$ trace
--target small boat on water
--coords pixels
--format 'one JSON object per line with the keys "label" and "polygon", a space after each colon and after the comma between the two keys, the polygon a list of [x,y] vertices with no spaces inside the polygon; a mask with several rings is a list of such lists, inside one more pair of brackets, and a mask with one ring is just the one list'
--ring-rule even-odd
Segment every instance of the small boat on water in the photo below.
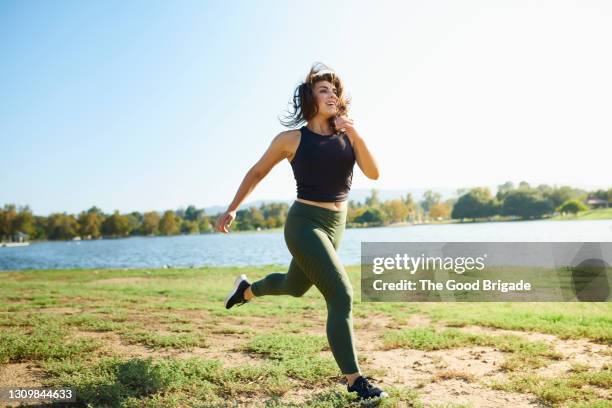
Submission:
{"label": "small boat on water", "polygon": [[0,247],[14,247],[27,246],[31,244],[28,242],[7,242],[3,243],[0,243]]}

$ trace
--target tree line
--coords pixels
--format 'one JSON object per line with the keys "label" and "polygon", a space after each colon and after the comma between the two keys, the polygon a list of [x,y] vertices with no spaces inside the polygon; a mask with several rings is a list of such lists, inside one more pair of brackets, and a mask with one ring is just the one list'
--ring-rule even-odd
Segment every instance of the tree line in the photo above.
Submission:
{"label": "tree line", "polygon": [[66,240],[78,237],[83,239],[114,238],[132,236],[148,236],[188,234],[194,234],[212,232],[213,226],[211,217],[206,215],[204,210],[192,206],[174,211],[170,210],[161,213],[153,211],[149,212],[132,212],[122,215],[118,210],[111,214],[106,214],[95,206],[76,215],[64,213],[54,213],[47,216],[35,216],[28,206],[18,207],[13,204],[5,204],[4,208],[0,210],[0,240],[13,240],[17,233],[27,234],[33,240]]}
{"label": "tree line", "polygon": [[[558,213],[575,213],[589,208],[583,203],[589,198],[598,198],[612,203],[612,188],[605,190],[587,191],[568,186],[554,187],[547,185],[532,187],[525,181],[515,187],[511,181],[498,186],[495,197],[486,186],[457,190],[457,198],[442,200],[442,194],[430,190],[425,192],[421,201],[415,201],[410,193],[400,198],[382,201],[377,190],[373,189],[363,203],[350,200],[348,204],[347,227],[381,226],[404,222],[418,223],[454,219],[460,221],[498,218],[521,219],[543,218]],[[138,212],[105,214],[95,206],[76,215],[64,213],[54,213],[47,216],[35,216],[28,206],[18,207],[13,204],[6,204],[0,211],[0,241],[13,241],[18,233],[27,234],[32,240],[66,240],[78,237],[85,239],[112,238],[135,236],[168,236],[172,235],[212,233],[217,215],[207,215],[204,210],[191,205],[185,209],[169,210],[162,212]],[[288,203],[268,203],[237,211],[232,229],[242,231],[279,228],[284,225],[289,208]]]}

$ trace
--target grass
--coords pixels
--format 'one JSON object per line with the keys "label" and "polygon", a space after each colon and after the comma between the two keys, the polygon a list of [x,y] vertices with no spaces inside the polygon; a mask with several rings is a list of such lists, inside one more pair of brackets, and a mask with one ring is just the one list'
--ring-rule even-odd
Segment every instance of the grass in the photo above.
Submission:
{"label": "grass", "polygon": [[612,389],[612,373],[610,369],[605,368],[599,371],[582,371],[578,373],[572,372],[561,377],[553,378],[546,378],[531,374],[522,374],[514,376],[509,380],[504,382],[494,381],[492,387],[499,390],[519,392],[529,392],[538,396],[543,402],[556,406],[562,405],[573,407],[611,407],[610,400],[603,398],[598,390],[604,391]]}
{"label": "grass", "polygon": [[[0,364],[27,363],[42,370],[43,376],[35,378],[44,386],[69,386],[75,388],[79,406],[166,407],[198,406],[215,407],[230,401],[268,407],[361,407],[341,382],[343,377],[331,355],[325,334],[326,307],[322,296],[313,288],[303,298],[263,296],[247,306],[225,311],[223,301],[237,274],[246,273],[254,281],[271,272],[285,271],[283,267],[271,265],[266,267],[232,268],[99,270],[45,270],[0,273]],[[574,364],[564,377],[553,380],[529,374],[528,370],[545,366],[561,357],[544,342],[529,341],[517,336],[466,333],[452,327],[440,331],[432,328],[406,328],[406,324],[413,314],[427,316],[434,322],[457,327],[474,325],[553,334],[565,339],[586,339],[605,345],[612,344],[612,307],[607,303],[382,303],[360,302],[359,266],[347,267],[355,293],[354,317],[361,321],[356,330],[372,330],[367,319],[383,318],[390,323],[377,334],[386,349],[403,348],[427,351],[479,346],[498,348],[507,358],[499,363],[508,380],[490,385],[496,389],[530,393],[550,404],[595,404],[583,406],[604,406],[597,391],[610,386],[610,369],[595,371],[587,365]],[[391,397],[378,407],[425,406],[419,389],[387,386]],[[441,382],[453,378],[475,383],[481,380],[466,372],[447,369],[439,372],[429,380]],[[229,363],[228,352],[243,359]],[[367,356],[359,354],[360,364],[367,366]],[[447,407],[461,407],[450,399]]]}
{"label": "grass", "polygon": [[612,207],[610,208],[603,208],[581,211],[574,215],[568,214],[563,215],[559,215],[549,218],[552,220],[601,220],[612,219]]}

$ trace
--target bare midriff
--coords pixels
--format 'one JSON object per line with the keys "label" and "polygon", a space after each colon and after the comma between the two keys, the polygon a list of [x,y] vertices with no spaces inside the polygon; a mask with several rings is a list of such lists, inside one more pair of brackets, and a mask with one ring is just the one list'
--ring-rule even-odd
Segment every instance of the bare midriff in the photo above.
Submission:
{"label": "bare midriff", "polygon": [[296,198],[296,201],[324,208],[335,211],[340,211],[344,210],[347,206],[347,201],[331,202],[322,202],[307,200],[299,198]]}

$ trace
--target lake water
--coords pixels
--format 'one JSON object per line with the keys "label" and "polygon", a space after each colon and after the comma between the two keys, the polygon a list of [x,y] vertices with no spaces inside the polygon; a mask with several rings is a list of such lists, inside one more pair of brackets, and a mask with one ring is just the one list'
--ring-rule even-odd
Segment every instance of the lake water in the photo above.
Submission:
{"label": "lake water", "polygon": [[[236,266],[278,264],[289,265],[291,256],[284,242],[283,231],[270,232],[236,233],[165,237],[139,237],[103,240],[34,243],[26,247],[0,248],[0,270],[86,268],[117,268],[162,267],[167,264],[173,267],[209,266]],[[339,251],[340,257],[346,266],[360,264],[361,242],[578,242],[612,242],[612,220],[564,221],[537,220],[532,221],[450,224],[354,229],[346,229]]]}

